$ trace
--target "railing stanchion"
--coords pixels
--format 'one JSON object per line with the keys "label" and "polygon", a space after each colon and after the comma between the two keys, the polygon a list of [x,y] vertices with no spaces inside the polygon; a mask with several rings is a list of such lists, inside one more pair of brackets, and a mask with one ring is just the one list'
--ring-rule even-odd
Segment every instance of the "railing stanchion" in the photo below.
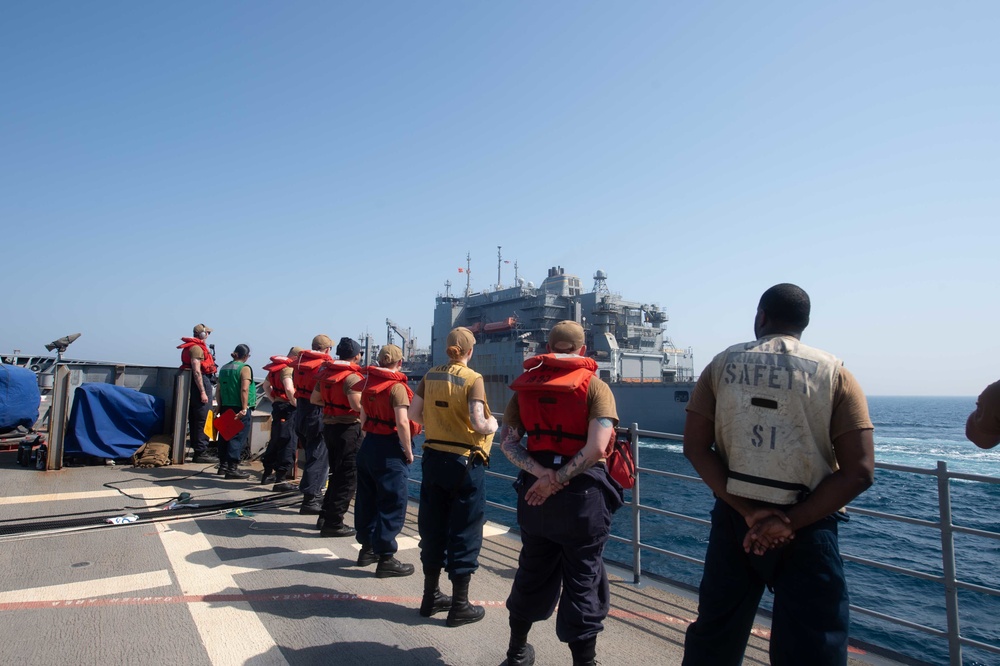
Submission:
{"label": "railing stanchion", "polygon": [[939,460],[937,464],[937,479],[939,498],[939,513],[942,557],[950,662],[951,666],[962,666],[962,651],[956,580],[956,568],[950,494],[950,481],[948,475],[946,462]]}
{"label": "railing stanchion", "polygon": [[629,428],[630,448],[637,469],[635,483],[631,492],[632,545],[633,553],[633,584],[639,584],[641,579],[640,518],[640,482],[638,470],[639,464],[638,427],[637,423],[632,423]]}

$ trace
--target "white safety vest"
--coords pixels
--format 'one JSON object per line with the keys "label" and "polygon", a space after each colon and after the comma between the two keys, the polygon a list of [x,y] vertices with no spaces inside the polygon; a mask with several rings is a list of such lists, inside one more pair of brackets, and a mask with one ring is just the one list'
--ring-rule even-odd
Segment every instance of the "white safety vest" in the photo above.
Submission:
{"label": "white safety vest", "polygon": [[715,416],[716,445],[729,470],[727,490],[731,494],[765,502],[786,505],[798,502],[838,468],[830,436],[833,401],[841,361],[829,353],[807,346],[792,336],[776,335],[733,346],[715,357],[711,365],[712,381],[717,401]]}

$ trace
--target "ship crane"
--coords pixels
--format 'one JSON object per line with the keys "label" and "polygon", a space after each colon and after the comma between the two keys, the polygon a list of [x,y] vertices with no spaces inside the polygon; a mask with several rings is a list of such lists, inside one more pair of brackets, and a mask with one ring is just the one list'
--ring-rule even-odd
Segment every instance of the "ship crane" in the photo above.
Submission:
{"label": "ship crane", "polygon": [[393,344],[393,332],[401,338],[401,347],[403,359],[409,361],[416,341],[411,337],[411,329],[402,329],[395,323],[391,320],[386,318],[387,332],[387,344]]}

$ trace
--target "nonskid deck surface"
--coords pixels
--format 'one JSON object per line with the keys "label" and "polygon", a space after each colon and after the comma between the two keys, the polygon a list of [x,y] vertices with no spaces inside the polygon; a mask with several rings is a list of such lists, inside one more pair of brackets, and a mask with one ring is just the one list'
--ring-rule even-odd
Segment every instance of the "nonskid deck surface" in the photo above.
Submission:
{"label": "nonskid deck surface", "polygon": [[[405,578],[375,579],[374,567],[356,568],[357,545],[352,538],[322,538],[314,528],[316,517],[299,515],[297,506],[265,505],[243,509],[243,516],[209,515],[86,529],[71,527],[59,534],[4,536],[11,526],[33,521],[96,519],[133,512],[162,518],[182,515],[173,511],[143,514],[150,506],[187,491],[203,509],[212,503],[264,498],[271,487],[221,479],[211,467],[191,464],[154,469],[104,466],[40,472],[15,466],[13,455],[0,454],[0,473],[5,491],[0,500],[0,538],[7,560],[0,577],[0,615],[5,637],[0,650],[7,663],[214,665],[404,664],[497,665],[504,660],[508,636],[508,615],[504,605],[517,564],[519,540],[502,526],[487,524],[480,565],[470,588],[471,599],[488,607],[485,619],[477,624],[447,629],[443,614],[423,619],[417,612],[422,592],[415,505],[410,506],[397,557],[416,566],[418,574]],[[696,599],[655,584],[632,585],[630,577],[612,576],[612,610],[597,644],[599,664],[680,664],[686,624],[695,617]],[[554,618],[533,627],[530,637],[540,665],[570,663],[569,649],[555,638]],[[767,664],[767,627],[757,626],[744,663]],[[852,657],[851,664],[887,663],[867,657]],[[143,499],[129,499],[106,484]]]}

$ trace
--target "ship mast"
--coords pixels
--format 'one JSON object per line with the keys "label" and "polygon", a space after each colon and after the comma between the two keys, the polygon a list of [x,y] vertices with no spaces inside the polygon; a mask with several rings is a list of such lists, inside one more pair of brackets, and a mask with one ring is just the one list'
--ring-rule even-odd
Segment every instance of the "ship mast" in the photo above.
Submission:
{"label": "ship mast", "polygon": [[466,277],[466,281],[465,298],[469,297],[471,294],[471,256],[467,251],[467,258]]}
{"label": "ship mast", "polygon": [[497,254],[498,261],[497,272],[497,280],[496,289],[498,290],[502,289],[501,278],[501,269],[502,261],[501,246],[497,246],[498,251]]}

